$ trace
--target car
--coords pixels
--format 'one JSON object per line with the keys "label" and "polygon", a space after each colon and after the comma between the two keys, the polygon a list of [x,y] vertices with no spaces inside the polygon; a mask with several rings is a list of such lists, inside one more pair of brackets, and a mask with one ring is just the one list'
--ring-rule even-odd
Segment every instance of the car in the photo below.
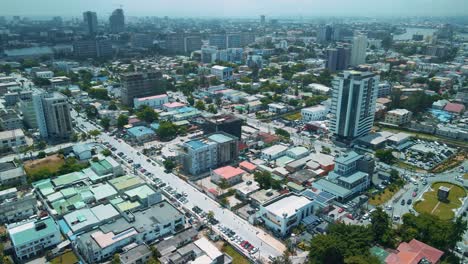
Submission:
{"label": "car", "polygon": [[354,218],[352,214],[347,214],[346,217],[352,220],[354,220]]}
{"label": "car", "polygon": [[407,201],[407,205],[411,205],[412,201],[413,200],[409,199]]}
{"label": "car", "polygon": [[386,210],[391,210],[394,208],[390,205],[388,205],[384,208],[386,208]]}
{"label": "car", "polygon": [[255,248],[253,247],[255,246],[251,245],[246,249],[250,252]]}
{"label": "car", "polygon": [[416,197],[417,195],[416,191],[415,193],[414,191],[412,194],[412,197]]}
{"label": "car", "polygon": [[345,209],[341,208],[338,210],[338,213],[342,213],[344,210]]}
{"label": "car", "polygon": [[258,248],[256,248],[254,247],[250,252],[252,254],[256,254],[254,253],[258,252]]}
{"label": "car", "polygon": [[244,245],[248,242],[245,240],[241,242],[240,246],[244,247]]}
{"label": "car", "polygon": [[402,199],[401,201],[401,205],[405,205],[405,199]]}

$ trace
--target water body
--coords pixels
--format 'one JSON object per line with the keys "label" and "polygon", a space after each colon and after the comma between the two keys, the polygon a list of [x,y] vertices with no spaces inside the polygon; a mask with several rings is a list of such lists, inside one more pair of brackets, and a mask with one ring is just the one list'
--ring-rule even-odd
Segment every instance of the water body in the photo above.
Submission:
{"label": "water body", "polygon": [[411,40],[413,35],[418,34],[423,35],[425,39],[426,36],[431,36],[437,31],[436,29],[428,28],[418,28],[408,27],[410,28],[406,28],[406,33],[400,35],[396,35],[392,38],[395,40]]}

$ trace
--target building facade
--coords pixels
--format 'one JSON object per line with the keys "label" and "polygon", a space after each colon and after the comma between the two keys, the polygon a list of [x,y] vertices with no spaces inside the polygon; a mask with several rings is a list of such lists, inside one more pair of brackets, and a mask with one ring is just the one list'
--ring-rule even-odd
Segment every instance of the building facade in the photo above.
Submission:
{"label": "building facade", "polygon": [[123,10],[119,8],[114,10],[109,18],[110,29],[112,33],[119,33],[124,31],[125,29],[125,18]]}
{"label": "building facade", "polygon": [[96,34],[98,30],[98,23],[97,16],[96,12],[88,11],[87,11],[83,13],[83,20],[85,28],[85,29],[88,35],[92,35],[92,36],[96,35]]}
{"label": "building facade", "polygon": [[355,66],[366,63],[366,54],[367,42],[367,38],[365,35],[359,34],[353,38],[353,41],[351,53],[351,58],[350,65]]}
{"label": "building facade", "polygon": [[122,86],[121,89],[121,102],[125,105],[130,106],[134,106],[134,99],[137,98],[146,97],[164,93],[165,91],[165,83],[162,76],[162,73],[157,71],[152,71],[150,72],[139,72],[125,73],[120,76]]}
{"label": "building facade", "polygon": [[405,109],[393,109],[395,110],[388,111],[386,114],[385,119],[385,123],[386,123],[398,126],[409,123],[411,121],[412,113],[412,112]]}

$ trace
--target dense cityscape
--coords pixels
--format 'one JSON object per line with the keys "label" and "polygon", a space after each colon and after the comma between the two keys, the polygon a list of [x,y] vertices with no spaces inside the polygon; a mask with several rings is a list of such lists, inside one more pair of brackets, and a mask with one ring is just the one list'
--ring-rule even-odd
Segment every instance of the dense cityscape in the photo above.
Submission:
{"label": "dense cityscape", "polygon": [[[467,199],[468,175],[468,12],[459,16],[338,16],[306,16],[306,9],[297,17],[266,12],[251,16],[198,16],[142,15],[126,12],[132,7],[109,5],[104,13],[90,5],[49,16],[35,16],[31,6],[31,16],[17,15],[29,7],[11,2],[7,14],[0,2],[0,264],[16,263],[229,264],[265,263],[282,264],[445,264],[468,263]],[[135,0],[135,5],[144,5],[145,0]]]}

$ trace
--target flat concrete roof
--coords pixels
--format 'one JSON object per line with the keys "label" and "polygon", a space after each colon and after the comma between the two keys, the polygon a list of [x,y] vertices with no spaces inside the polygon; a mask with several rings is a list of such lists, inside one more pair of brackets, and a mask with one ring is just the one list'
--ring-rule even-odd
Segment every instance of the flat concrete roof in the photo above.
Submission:
{"label": "flat concrete roof", "polygon": [[307,198],[306,197],[292,194],[284,197],[266,206],[265,209],[274,214],[278,216],[283,216],[281,215],[286,214],[289,216],[294,215],[296,211],[296,209],[299,209],[311,203],[312,201]]}

